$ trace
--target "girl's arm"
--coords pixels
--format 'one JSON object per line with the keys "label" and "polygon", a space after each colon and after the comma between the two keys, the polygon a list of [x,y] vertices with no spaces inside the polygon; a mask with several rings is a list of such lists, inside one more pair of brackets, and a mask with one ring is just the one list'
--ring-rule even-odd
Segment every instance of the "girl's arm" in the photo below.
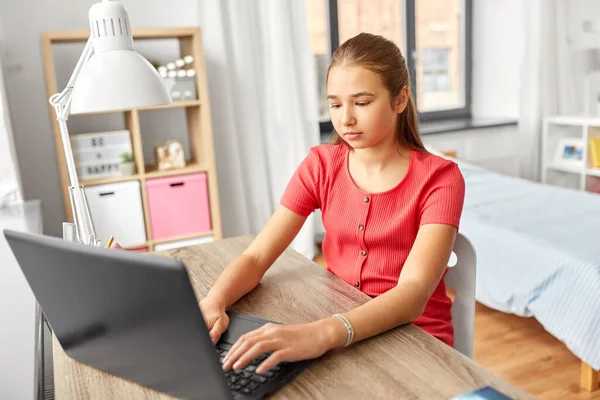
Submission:
{"label": "girl's arm", "polygon": [[297,214],[280,205],[250,245],[240,256],[227,266],[208,293],[206,297],[225,309],[256,287],[267,270],[290,244],[298,233],[307,218]]}
{"label": "girl's arm", "polygon": [[[396,287],[344,315],[352,325],[355,333],[353,343],[363,340],[412,321],[420,316],[443,275],[454,243],[456,228],[450,225],[440,224],[427,224],[420,227],[416,240],[406,261]],[[267,324],[260,328],[244,335],[233,345],[223,363],[223,369],[241,369],[262,353],[273,353],[257,367],[256,373],[263,373],[282,361],[295,361],[319,357],[329,350],[343,346],[348,338],[348,334],[344,324],[336,317],[330,317],[307,324],[291,325]]]}
{"label": "girl's arm", "polygon": [[[398,283],[396,287],[353,310],[344,314],[353,327],[355,332],[353,343],[366,339],[416,319],[422,314],[429,299],[443,276],[453,247],[456,234],[456,227],[443,224],[428,224],[420,227],[414,244],[402,270]],[[343,346],[347,338],[347,332],[344,326],[339,320],[331,318],[326,320],[329,326],[331,348]]]}

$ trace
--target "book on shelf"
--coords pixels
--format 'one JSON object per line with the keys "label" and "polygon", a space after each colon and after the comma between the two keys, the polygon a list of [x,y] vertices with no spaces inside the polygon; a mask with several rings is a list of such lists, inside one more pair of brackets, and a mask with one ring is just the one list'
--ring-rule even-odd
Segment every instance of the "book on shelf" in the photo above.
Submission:
{"label": "book on shelf", "polygon": [[594,138],[590,138],[589,141],[589,150],[591,165],[594,168],[600,168],[600,137],[596,137]]}

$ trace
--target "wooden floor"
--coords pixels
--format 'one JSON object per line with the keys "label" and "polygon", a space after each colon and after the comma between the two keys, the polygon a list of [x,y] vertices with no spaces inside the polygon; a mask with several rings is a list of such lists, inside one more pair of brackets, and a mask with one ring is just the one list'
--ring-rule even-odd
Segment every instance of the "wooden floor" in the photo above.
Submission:
{"label": "wooden floor", "polygon": [[[493,310],[478,303],[476,310],[474,354],[474,360],[504,379],[540,400],[577,399],[589,399],[600,400],[600,389],[592,393],[581,390],[579,386],[580,372],[580,362],[561,342],[545,331],[543,327],[533,318],[523,318]],[[318,255],[314,261],[323,266],[325,265],[323,258]]]}
{"label": "wooden floor", "polygon": [[568,350],[564,344],[545,331],[539,322],[533,318],[523,318],[493,310],[478,303],[476,310],[474,356],[473,359],[512,384],[521,388],[538,399],[593,399],[600,400],[600,390],[590,393],[579,388],[580,370],[580,361]]}

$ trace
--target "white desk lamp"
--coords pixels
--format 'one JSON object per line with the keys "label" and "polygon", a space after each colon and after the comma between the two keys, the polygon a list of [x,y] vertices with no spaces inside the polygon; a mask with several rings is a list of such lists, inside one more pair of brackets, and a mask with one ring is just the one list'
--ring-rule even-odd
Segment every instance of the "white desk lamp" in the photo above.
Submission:
{"label": "white desk lamp", "polygon": [[94,112],[102,112],[166,104],[170,104],[172,100],[156,69],[144,58],[134,50],[131,29],[127,12],[123,5],[116,1],[104,0],[91,7],[89,12],[90,28],[90,36],[65,89],[61,92],[50,97],[50,103],[55,109],[60,128],[70,182],[69,190],[74,223],[63,223],[63,235],[65,239],[97,246],[101,243],[96,234],[84,190],[78,179],[66,122],[70,113],[74,114]]}

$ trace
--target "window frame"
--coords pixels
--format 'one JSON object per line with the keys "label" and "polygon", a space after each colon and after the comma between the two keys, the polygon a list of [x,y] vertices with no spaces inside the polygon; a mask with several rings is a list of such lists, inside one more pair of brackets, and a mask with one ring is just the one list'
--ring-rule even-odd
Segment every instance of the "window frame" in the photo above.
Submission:
{"label": "window frame", "polygon": [[[421,112],[417,111],[419,121],[436,121],[459,118],[471,118],[472,94],[472,0],[462,0],[464,5],[462,16],[462,21],[464,28],[462,32],[462,50],[460,55],[464,65],[461,77],[464,84],[465,103],[464,107],[435,111]],[[405,48],[405,56],[408,68],[411,75],[413,96],[416,104],[416,59],[417,55],[416,46],[416,0],[403,0],[404,4]],[[338,0],[327,0],[326,7],[329,52],[330,58],[339,45]],[[334,131],[331,121],[320,121],[320,128],[321,134],[328,134]]]}

